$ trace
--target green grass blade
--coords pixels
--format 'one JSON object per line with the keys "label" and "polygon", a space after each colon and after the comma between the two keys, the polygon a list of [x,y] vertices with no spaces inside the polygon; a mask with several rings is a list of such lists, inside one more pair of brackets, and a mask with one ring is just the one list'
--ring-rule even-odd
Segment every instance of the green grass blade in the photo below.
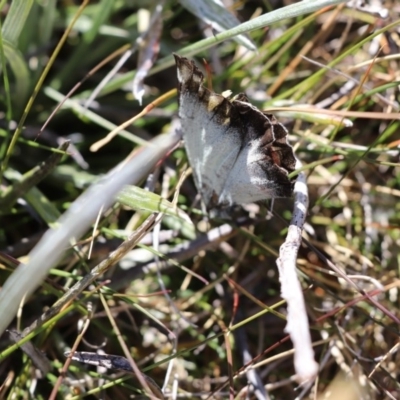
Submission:
{"label": "green grass blade", "polygon": [[17,48],[19,38],[23,28],[29,15],[31,9],[33,5],[33,0],[13,0],[8,11],[2,30],[3,38],[9,42]]}

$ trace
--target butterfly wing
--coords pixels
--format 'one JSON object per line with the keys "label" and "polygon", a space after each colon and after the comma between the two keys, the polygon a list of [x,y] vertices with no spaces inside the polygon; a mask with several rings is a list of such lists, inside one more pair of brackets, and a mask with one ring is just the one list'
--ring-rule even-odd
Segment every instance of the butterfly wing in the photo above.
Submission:
{"label": "butterfly wing", "polygon": [[220,196],[220,201],[238,204],[244,204],[272,198],[288,197],[292,195],[294,182],[288,178],[288,173],[294,171],[296,162],[292,147],[287,143],[287,131],[285,127],[276,121],[274,116],[265,114],[248,102],[242,94],[242,100],[233,100],[232,105],[234,112],[240,116],[240,120],[236,120],[237,125],[236,129],[242,132],[243,141],[240,153],[232,169],[227,177],[223,190]]}
{"label": "butterfly wing", "polygon": [[185,145],[190,163],[192,167],[196,184],[207,207],[217,203],[226,181],[227,176],[233,167],[240,151],[240,142],[230,124],[230,102],[222,96],[212,92],[203,86],[203,75],[193,62],[175,55],[178,73],[179,89],[179,113]]}

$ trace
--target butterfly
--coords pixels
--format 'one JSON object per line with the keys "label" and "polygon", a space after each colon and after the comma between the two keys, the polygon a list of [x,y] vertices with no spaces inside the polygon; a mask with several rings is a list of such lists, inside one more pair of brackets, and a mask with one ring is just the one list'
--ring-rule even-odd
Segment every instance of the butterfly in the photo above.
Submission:
{"label": "butterfly", "polygon": [[174,54],[177,69],[179,100],[179,114],[185,146],[197,188],[207,209],[221,209],[234,205],[240,205],[282,197],[292,197],[294,182],[288,175],[295,170],[296,159],[292,148],[287,140],[288,130],[277,121],[273,115],[264,113],[250,103],[244,94],[239,94],[231,100],[206,88],[203,84],[204,76],[192,61]]}

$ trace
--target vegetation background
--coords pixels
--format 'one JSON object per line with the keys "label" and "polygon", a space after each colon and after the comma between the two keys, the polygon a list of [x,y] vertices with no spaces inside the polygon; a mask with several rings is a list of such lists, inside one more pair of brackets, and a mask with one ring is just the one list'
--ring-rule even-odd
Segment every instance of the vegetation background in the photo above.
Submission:
{"label": "vegetation background", "polygon": [[[290,132],[289,138],[308,175],[310,206],[298,266],[309,314],[315,353],[321,368],[316,381],[300,387],[294,378],[292,345],[285,333],[285,304],[281,301],[276,259],[291,217],[292,199],[283,199],[261,204],[237,212],[229,221],[206,221],[200,207],[183,147],[171,152],[148,179],[137,185],[150,191],[128,187],[96,223],[67,248],[56,245],[48,250],[64,255],[33,294],[14,304],[19,310],[10,327],[27,335],[31,347],[22,346],[21,335],[5,333],[0,338],[0,399],[145,398],[146,383],[157,397],[162,386],[165,397],[231,399],[399,399],[399,250],[400,233],[399,115],[400,4],[396,1],[341,4],[276,22],[243,36],[206,47],[203,39],[218,37],[215,19],[228,29],[232,14],[243,22],[296,2],[266,0],[226,1],[230,14],[208,9],[214,2],[107,0],[92,1],[18,0],[0,2],[2,36],[0,51],[2,66],[0,145],[2,183],[0,197],[0,278],[2,285],[28,256],[43,235],[89,186],[129,156],[135,148],[163,132],[171,132],[176,128],[177,105],[175,89],[177,84],[172,52],[190,57],[208,73],[215,91],[245,92],[260,109],[272,110]],[[72,348],[93,353],[123,356],[129,352],[142,374],[137,380],[131,373],[73,362],[69,365],[64,353]],[[40,317],[98,265],[102,268],[92,285],[68,299],[47,318]],[[138,118],[95,152],[92,147],[113,129],[145,110]],[[126,61],[84,110],[87,100],[128,50]],[[66,138],[74,145],[67,157],[55,151]],[[189,12],[190,4],[204,4],[203,14],[196,16]],[[24,272],[26,280],[43,280],[29,269]],[[143,72],[144,86],[132,78]],[[164,214],[154,225],[154,213],[162,210]],[[143,93],[142,106],[131,92]],[[10,311],[0,303],[2,316]],[[114,253],[122,245],[123,257]],[[150,20],[159,9],[161,18]],[[332,112],[315,112],[315,106]],[[68,93],[68,101],[57,108]],[[78,217],[85,221],[85,211]],[[342,277],[332,267],[342,270]]]}

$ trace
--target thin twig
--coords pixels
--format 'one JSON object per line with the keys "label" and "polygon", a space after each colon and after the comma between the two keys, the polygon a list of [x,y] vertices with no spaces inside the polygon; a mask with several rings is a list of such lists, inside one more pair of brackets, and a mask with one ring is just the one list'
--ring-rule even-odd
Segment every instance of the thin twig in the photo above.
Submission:
{"label": "thin twig", "polygon": [[[281,288],[281,295],[287,301],[288,309],[286,331],[290,336],[293,343],[295,352],[294,359],[294,365],[298,380],[301,382],[309,381],[315,377],[318,371],[318,365],[315,361],[312,346],[306,309],[301,286],[296,273],[296,263],[298,251],[302,240],[302,231],[308,208],[309,201],[305,173],[300,173],[295,184],[294,192],[295,200],[293,215],[288,231],[286,239],[280,248],[280,252],[277,264],[280,276]],[[298,160],[296,164],[296,169],[301,168],[302,164]]]}

